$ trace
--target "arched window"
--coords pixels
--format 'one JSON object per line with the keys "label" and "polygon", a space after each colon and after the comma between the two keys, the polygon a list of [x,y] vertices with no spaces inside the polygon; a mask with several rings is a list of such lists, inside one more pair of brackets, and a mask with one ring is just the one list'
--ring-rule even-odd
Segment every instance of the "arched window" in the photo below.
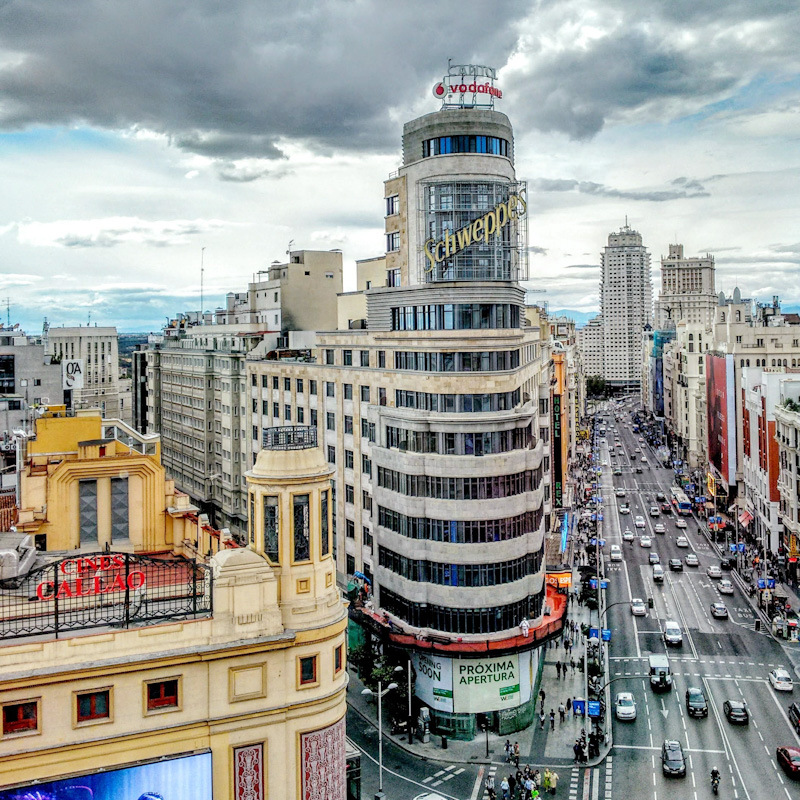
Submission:
{"label": "arched window", "polygon": [[725,313],[723,312],[721,312],[721,322],[725,322]]}
{"label": "arched window", "polygon": [[741,311],[737,310],[736,313],[736,320],[737,322],[741,321]]}

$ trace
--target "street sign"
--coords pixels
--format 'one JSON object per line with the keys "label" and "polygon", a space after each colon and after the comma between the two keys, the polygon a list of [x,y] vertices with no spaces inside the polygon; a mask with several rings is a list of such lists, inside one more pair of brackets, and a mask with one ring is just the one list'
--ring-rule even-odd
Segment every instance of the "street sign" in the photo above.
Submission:
{"label": "street sign", "polygon": [[737,544],[735,543],[731,543],[729,546],[731,552],[735,553],[737,550]]}
{"label": "street sign", "polygon": [[601,631],[601,635],[602,641],[608,642],[611,641],[611,629],[602,629]]}
{"label": "street sign", "polygon": [[746,550],[746,546],[744,542],[739,542],[738,545],[738,551],[743,554]]}
{"label": "street sign", "polygon": [[590,627],[589,632],[589,638],[593,638],[598,639],[600,638],[599,633],[599,629],[597,628]]}
{"label": "street sign", "polygon": [[600,701],[588,701],[588,716],[592,718],[598,718],[600,715]]}

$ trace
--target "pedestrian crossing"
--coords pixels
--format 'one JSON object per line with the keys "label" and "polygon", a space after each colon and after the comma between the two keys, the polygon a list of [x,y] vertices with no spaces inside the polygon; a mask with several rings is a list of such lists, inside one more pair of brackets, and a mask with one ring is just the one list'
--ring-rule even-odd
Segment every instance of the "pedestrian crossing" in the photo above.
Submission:
{"label": "pedestrian crossing", "polygon": [[437,771],[434,775],[423,778],[422,783],[433,787],[437,787],[461,774],[465,771],[465,767],[459,767],[455,764],[451,764]]}
{"label": "pedestrian crossing", "polygon": [[[555,797],[564,797],[562,787],[567,788],[569,800],[613,800],[612,789],[613,756],[609,755],[602,764],[592,768],[573,766],[567,780],[563,777],[559,782]],[[498,771],[498,764],[491,764],[488,769],[486,782],[483,789],[482,800],[490,800],[490,796],[487,788],[489,776],[494,780],[495,791],[497,800],[503,800],[501,781],[504,774],[502,768]],[[540,793],[542,798],[547,797],[541,788]]]}
{"label": "pedestrian crossing", "polygon": [[[747,659],[711,659],[684,657],[670,657],[672,675],[676,676],[716,678],[731,678],[763,681],[767,681],[767,671],[774,668],[787,669],[783,664],[768,662],[759,662]],[[611,657],[612,667],[609,672],[616,677],[638,677],[648,675],[648,659],[631,657]]]}

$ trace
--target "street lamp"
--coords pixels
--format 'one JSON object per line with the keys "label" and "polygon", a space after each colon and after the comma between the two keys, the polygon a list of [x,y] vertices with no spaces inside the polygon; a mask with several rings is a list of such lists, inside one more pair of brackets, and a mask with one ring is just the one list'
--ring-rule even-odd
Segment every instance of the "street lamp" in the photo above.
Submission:
{"label": "street lamp", "polygon": [[398,687],[397,683],[393,682],[388,685],[386,689],[382,689],[382,682],[379,678],[377,693],[368,688],[363,689],[361,695],[370,695],[377,696],[378,706],[378,722],[379,744],[379,785],[378,792],[375,796],[377,800],[384,798],[382,781],[383,777],[382,730],[382,700],[384,696],[394,689]]}

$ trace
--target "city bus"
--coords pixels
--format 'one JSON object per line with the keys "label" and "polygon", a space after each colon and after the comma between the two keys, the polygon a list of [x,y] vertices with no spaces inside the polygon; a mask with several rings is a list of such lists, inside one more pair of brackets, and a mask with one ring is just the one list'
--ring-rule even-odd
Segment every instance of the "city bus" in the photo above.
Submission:
{"label": "city bus", "polygon": [[672,503],[675,507],[676,512],[681,515],[686,516],[691,515],[692,508],[691,503],[683,490],[678,487],[673,487],[671,491],[672,497]]}

